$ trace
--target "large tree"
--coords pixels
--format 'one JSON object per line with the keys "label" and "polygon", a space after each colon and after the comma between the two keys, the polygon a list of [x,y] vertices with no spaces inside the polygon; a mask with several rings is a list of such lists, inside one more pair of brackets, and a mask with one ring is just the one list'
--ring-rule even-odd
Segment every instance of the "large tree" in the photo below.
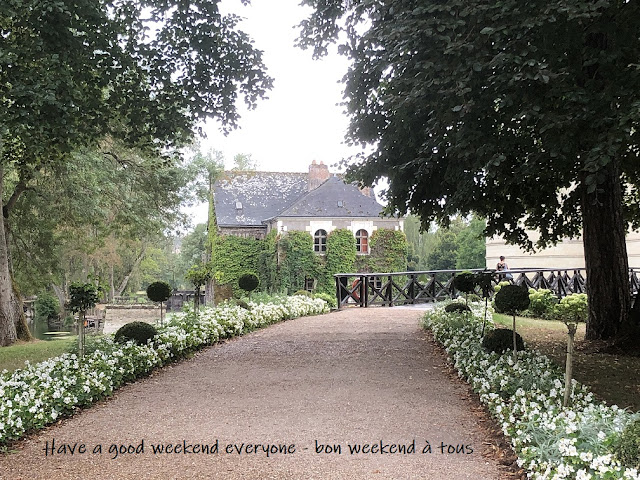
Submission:
{"label": "large tree", "polygon": [[[221,15],[216,0],[45,0],[4,0],[0,6],[0,197],[3,214],[0,218],[0,346],[9,344],[16,340],[16,325],[22,326],[20,301],[12,285],[6,229],[12,219],[12,208],[38,175],[64,163],[70,153],[81,147],[90,147],[108,136],[148,154],[167,155],[184,144],[204,119],[212,117],[219,119],[224,129],[234,128],[238,118],[235,102],[240,95],[250,107],[271,87],[272,79],[265,74],[260,51],[256,50],[247,35],[237,29],[238,17]],[[8,178],[15,179],[10,188],[4,181]]]}
{"label": "large tree", "polygon": [[[382,177],[388,177],[388,209],[418,214],[426,226],[433,218],[446,226],[452,215],[474,212],[487,219],[487,235],[502,234],[506,240],[528,248],[549,246],[562,238],[583,234],[589,296],[588,339],[620,339],[627,325],[630,300],[625,234],[629,221],[637,228],[640,168],[638,135],[640,116],[640,4],[619,0],[492,1],[462,0],[435,1],[415,0],[305,0],[315,11],[302,24],[301,47],[314,47],[316,56],[325,53],[330,42],[341,42],[340,50],[353,61],[345,77],[345,105],[351,121],[347,136],[352,143],[373,147],[348,171],[366,185]],[[525,229],[536,229],[542,234],[536,246],[529,241]]]}

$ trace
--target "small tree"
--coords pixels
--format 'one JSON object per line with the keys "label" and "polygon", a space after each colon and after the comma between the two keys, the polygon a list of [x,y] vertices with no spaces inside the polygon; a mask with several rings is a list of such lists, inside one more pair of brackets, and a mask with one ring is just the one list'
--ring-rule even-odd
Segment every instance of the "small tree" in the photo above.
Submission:
{"label": "small tree", "polygon": [[515,364],[517,361],[517,354],[516,321],[515,317],[516,313],[527,309],[530,302],[528,291],[528,289],[512,284],[503,286],[496,294],[495,299],[496,306],[499,310],[512,315],[513,317],[513,359]]}
{"label": "small tree", "polygon": [[74,282],[70,285],[69,290],[70,299],[66,308],[74,313],[78,313],[78,334],[79,356],[82,359],[84,355],[84,349],[85,343],[84,330],[86,315],[86,311],[91,308],[95,307],[99,299],[100,292],[100,288],[91,283]]}
{"label": "small tree", "polygon": [[475,276],[475,283],[480,287],[485,303],[484,316],[483,325],[482,329],[481,336],[484,336],[484,332],[486,323],[488,306],[488,300],[491,295],[492,291],[492,273],[486,269],[485,271],[477,273]]}
{"label": "small tree", "polygon": [[157,281],[150,284],[147,288],[146,292],[148,297],[151,301],[160,303],[160,312],[161,316],[160,319],[161,327],[163,324],[163,304],[171,295],[172,291],[171,287],[167,282],[161,281]]}
{"label": "small tree", "polygon": [[194,310],[195,315],[197,316],[199,311],[200,295],[201,287],[207,283],[207,281],[211,279],[212,273],[208,265],[193,265],[188,271],[184,278],[191,283],[195,287]]}
{"label": "small tree", "polygon": [[477,285],[476,278],[474,274],[470,272],[462,272],[456,276],[453,280],[453,285],[454,289],[461,291],[465,294],[465,302],[468,306],[468,294],[473,293]]}
{"label": "small tree", "polygon": [[565,390],[563,404],[564,407],[568,406],[571,388],[572,372],[572,365],[574,346],[574,338],[577,328],[578,322],[585,322],[588,315],[587,294],[573,294],[562,299],[553,309],[552,314],[554,318],[563,322],[567,326],[568,332],[567,351],[565,371]]}
{"label": "small tree", "polygon": [[255,274],[251,273],[244,273],[238,280],[238,286],[248,294],[250,299],[251,292],[256,289],[259,285],[259,279]]}

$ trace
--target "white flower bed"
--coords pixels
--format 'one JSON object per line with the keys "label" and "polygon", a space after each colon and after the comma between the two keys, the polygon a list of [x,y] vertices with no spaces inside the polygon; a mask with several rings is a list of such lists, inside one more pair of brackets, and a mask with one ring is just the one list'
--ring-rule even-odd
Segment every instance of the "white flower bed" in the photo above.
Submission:
{"label": "white flower bed", "polygon": [[25,368],[10,373],[5,370],[0,375],[0,445],[21,437],[25,432],[43,427],[81,407],[106,397],[123,384],[148,373],[152,370],[202,347],[213,344],[221,339],[243,334],[254,329],[284,320],[307,315],[326,313],[329,309],[326,301],[298,296],[286,298],[281,304],[250,304],[250,311],[237,306],[223,306],[216,308],[202,308],[197,319],[190,313],[174,314],[168,326],[160,329],[153,342],[142,346],[129,342],[125,344],[114,343],[112,336],[106,336],[99,341],[98,348],[80,362],[75,354],[65,354],[34,365],[27,363]]}
{"label": "white flower bed", "polygon": [[468,382],[493,414],[519,457],[518,464],[527,470],[530,479],[594,479],[640,479],[639,471],[621,466],[612,456],[611,448],[616,438],[628,423],[639,417],[615,406],[608,406],[596,400],[586,388],[573,380],[570,408],[563,408],[564,373],[546,357],[531,351],[518,352],[518,362],[514,365],[511,351],[501,355],[486,352],[481,345],[481,329],[484,306],[475,305],[472,314],[446,313],[441,307],[429,312],[424,317],[423,325],[434,333],[435,338],[444,345],[460,376]]}

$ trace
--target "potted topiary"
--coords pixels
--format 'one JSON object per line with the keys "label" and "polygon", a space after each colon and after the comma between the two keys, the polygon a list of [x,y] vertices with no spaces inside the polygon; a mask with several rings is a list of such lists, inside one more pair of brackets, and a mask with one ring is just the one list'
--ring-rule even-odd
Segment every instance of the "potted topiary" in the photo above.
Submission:
{"label": "potted topiary", "polygon": [[146,292],[147,296],[151,301],[160,303],[160,321],[161,327],[163,324],[163,302],[167,301],[171,295],[172,291],[171,286],[167,282],[161,281],[157,281],[150,284],[147,288]]}
{"label": "potted topiary", "polygon": [[515,319],[516,313],[526,310],[528,307],[530,302],[528,290],[520,286],[509,284],[510,285],[505,285],[496,293],[495,300],[496,307],[498,310],[513,316],[513,359],[515,364],[517,361],[517,349],[516,326],[516,321]]}

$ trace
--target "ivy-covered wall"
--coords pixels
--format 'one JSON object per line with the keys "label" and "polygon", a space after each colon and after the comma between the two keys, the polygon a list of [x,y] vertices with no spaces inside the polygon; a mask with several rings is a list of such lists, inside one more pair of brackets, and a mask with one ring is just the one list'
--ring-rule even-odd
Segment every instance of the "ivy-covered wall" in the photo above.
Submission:
{"label": "ivy-covered wall", "polygon": [[356,242],[353,233],[346,229],[336,229],[327,236],[327,254],[319,255],[314,253],[312,236],[306,231],[291,231],[278,235],[274,229],[262,240],[229,236],[211,235],[213,274],[217,285],[230,285],[238,294],[237,280],[243,273],[250,272],[256,273],[260,279],[259,290],[275,293],[285,293],[290,294],[305,288],[305,277],[316,279],[315,291],[333,295],[335,290],[334,274],[354,272],[382,272],[405,271],[407,266],[407,243],[405,234],[400,231],[381,229],[375,231],[369,240],[370,255],[356,255]]}
{"label": "ivy-covered wall", "polygon": [[251,238],[246,238],[227,235],[215,235],[212,239],[212,245],[211,266],[213,275],[216,285],[230,285],[235,293],[241,293],[237,283],[238,278],[245,273],[257,273],[261,253],[264,247],[264,241]]}

